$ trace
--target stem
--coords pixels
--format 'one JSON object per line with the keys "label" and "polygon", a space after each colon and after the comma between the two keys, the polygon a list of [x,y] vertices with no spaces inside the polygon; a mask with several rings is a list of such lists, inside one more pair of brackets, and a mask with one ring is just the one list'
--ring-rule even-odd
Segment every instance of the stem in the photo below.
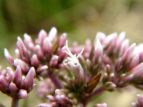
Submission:
{"label": "stem", "polygon": [[11,107],[18,107],[18,105],[19,99],[14,97],[12,99],[12,103]]}
{"label": "stem", "polygon": [[89,101],[90,101],[92,97],[96,96],[104,92],[105,91],[105,87],[103,86],[101,87],[100,87],[97,89],[92,93],[85,97],[85,100],[83,100],[83,104],[86,106]]}

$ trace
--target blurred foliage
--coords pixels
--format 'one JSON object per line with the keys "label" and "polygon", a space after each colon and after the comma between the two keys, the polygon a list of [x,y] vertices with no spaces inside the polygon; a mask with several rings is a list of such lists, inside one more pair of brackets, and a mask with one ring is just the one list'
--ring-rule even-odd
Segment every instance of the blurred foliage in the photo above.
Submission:
{"label": "blurred foliage", "polygon": [[[84,41],[86,37],[93,38],[96,32],[101,31],[106,32],[104,33],[109,34],[115,31],[118,32],[125,31],[130,39],[135,42],[143,42],[143,36],[142,38],[143,30],[143,0],[0,0],[0,53],[0,57],[2,56],[4,47],[13,48],[15,40],[18,35],[22,36],[22,34],[26,32],[32,35],[37,34],[40,29],[45,29],[47,32],[52,26],[56,26],[60,32],[67,31],[71,42],[72,41],[76,40],[80,42],[80,43]],[[115,97],[113,93],[111,99]],[[124,107],[121,105],[117,106],[118,107]],[[107,101],[110,95],[106,94],[108,95]],[[113,103],[112,100],[108,101]],[[113,105],[109,106],[113,107]],[[124,97],[120,98],[121,99]],[[118,104],[113,104],[116,105]]]}
{"label": "blurred foliage", "polygon": [[[77,28],[81,29],[84,25],[87,30],[86,31],[90,30],[88,28],[107,32],[107,33],[115,31],[120,31],[117,26],[121,28],[125,25],[124,20],[127,21],[129,18],[130,22],[126,21],[127,24],[134,23],[133,21],[137,19],[138,21],[142,23],[142,20],[139,18],[142,18],[143,2],[143,0],[87,0],[54,0],[0,0],[0,29],[1,27],[0,34],[5,32],[7,36],[0,35],[2,36],[0,37],[12,39],[11,38],[8,33],[14,35],[14,33],[18,34],[26,32],[31,34],[32,33],[37,33],[41,28],[48,30],[51,26],[55,26],[61,31],[74,32]],[[1,47],[5,46],[1,42]],[[130,20],[132,17],[136,17],[134,18]],[[120,26],[120,23],[124,25]],[[130,16],[128,15],[133,15],[134,16]]]}

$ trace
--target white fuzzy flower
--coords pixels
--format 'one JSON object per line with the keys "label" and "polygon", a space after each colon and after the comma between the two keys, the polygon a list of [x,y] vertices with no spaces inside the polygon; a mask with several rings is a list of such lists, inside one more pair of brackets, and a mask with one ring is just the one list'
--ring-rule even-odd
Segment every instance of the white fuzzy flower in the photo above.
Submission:
{"label": "white fuzzy flower", "polygon": [[80,74],[80,76],[82,76],[84,75],[83,69],[80,63],[78,58],[82,55],[84,49],[82,49],[82,50],[78,55],[74,54],[73,55],[68,46],[68,42],[66,40],[66,44],[64,48],[65,48],[65,51],[68,56],[64,61],[63,64],[64,62],[65,67],[69,68],[67,69],[78,71],[76,72]]}

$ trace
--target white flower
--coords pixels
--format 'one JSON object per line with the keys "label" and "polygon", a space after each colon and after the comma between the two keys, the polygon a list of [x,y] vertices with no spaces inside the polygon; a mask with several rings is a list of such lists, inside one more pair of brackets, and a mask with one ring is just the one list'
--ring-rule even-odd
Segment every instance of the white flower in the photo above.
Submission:
{"label": "white flower", "polygon": [[101,35],[97,35],[94,42],[95,52],[99,53],[97,54],[102,54],[103,52],[103,47],[99,38],[101,38],[99,36]]}
{"label": "white flower", "polygon": [[83,69],[80,63],[78,58],[81,57],[84,50],[83,48],[82,50],[78,55],[74,54],[73,55],[68,46],[68,42],[66,40],[66,44],[64,48],[66,53],[68,56],[64,61],[63,64],[64,62],[65,67],[69,68],[68,69],[77,71],[78,74],[79,72],[81,77],[82,76],[84,75]]}

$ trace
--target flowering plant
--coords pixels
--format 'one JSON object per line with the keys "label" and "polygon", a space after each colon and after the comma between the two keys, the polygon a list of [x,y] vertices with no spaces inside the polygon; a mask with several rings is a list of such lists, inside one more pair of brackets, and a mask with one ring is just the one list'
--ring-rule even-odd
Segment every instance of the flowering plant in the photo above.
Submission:
{"label": "flowering plant", "polygon": [[[103,33],[99,32],[96,36],[94,41],[87,39],[84,45],[72,44],[71,48],[68,45],[67,35],[68,34],[64,33],[59,36],[57,34],[57,30],[53,27],[48,34],[43,30],[39,31],[38,37],[34,42],[28,34],[24,34],[24,38],[22,39],[18,37],[16,45],[15,54],[15,58],[10,54],[7,49],[4,49],[4,54],[10,66],[6,68],[1,68],[0,77],[0,91],[6,94],[12,98],[12,102],[11,107],[19,107],[19,103],[18,103],[20,99],[26,99],[31,91],[35,86],[37,89],[37,95],[42,99],[47,99],[47,103],[42,103],[36,106],[41,107],[86,107],[93,97],[97,96],[106,91],[114,91],[121,88],[131,85],[139,89],[143,89],[143,44],[136,45],[136,43],[130,44],[128,39],[125,38],[125,33],[121,32],[120,34],[114,33],[107,36]],[[143,107],[143,95],[138,95],[137,102],[132,103],[132,107]],[[97,104],[93,107],[107,107],[106,103]]]}

